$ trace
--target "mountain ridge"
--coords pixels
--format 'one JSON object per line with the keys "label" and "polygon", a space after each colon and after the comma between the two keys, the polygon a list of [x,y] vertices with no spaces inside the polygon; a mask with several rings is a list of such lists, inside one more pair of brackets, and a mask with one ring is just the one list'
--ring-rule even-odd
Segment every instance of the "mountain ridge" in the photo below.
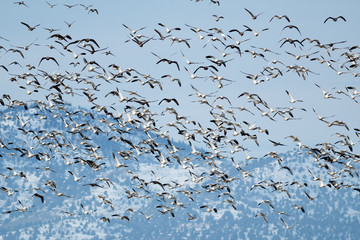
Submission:
{"label": "mountain ridge", "polygon": [[[13,142],[10,146],[21,145],[19,152],[12,155],[12,151],[2,148],[3,163],[1,173],[9,175],[6,179],[1,179],[1,186],[18,191],[14,195],[3,198],[0,203],[2,209],[0,233],[1,237],[22,239],[33,238],[65,237],[81,239],[104,238],[140,239],[148,237],[152,239],[183,238],[203,239],[210,238],[266,238],[270,239],[282,235],[287,238],[329,237],[353,237],[359,234],[356,227],[360,220],[356,201],[359,196],[352,188],[358,186],[358,177],[342,177],[343,185],[353,185],[333,190],[334,186],[319,187],[319,181],[313,181],[313,175],[326,179],[322,170],[304,149],[296,149],[283,153],[278,153],[278,157],[267,157],[242,162],[241,168],[228,158],[215,160],[210,165],[202,160],[194,158],[191,163],[197,166],[175,164],[174,160],[167,153],[162,157],[171,161],[160,164],[161,155],[166,152],[166,139],[157,142],[159,151],[147,155],[145,148],[141,154],[130,157],[126,152],[130,143],[109,141],[109,135],[96,134],[93,129],[88,129],[84,137],[91,139],[83,145],[79,144],[52,148],[51,143],[63,145],[72,138],[71,126],[64,127],[69,119],[54,118],[48,113],[43,114],[49,118],[41,123],[37,119],[25,118],[37,113],[30,105],[29,110],[13,109],[3,111],[4,114],[13,118],[0,121],[3,143]],[[61,131],[65,137],[63,141],[51,140],[49,145],[39,146],[30,141],[44,136],[38,134],[33,137],[21,130],[14,136],[20,122],[17,118],[27,121],[33,131],[56,134]],[[145,139],[155,139],[156,133],[148,135],[140,130],[135,129],[131,134],[126,134],[125,138],[135,145]],[[103,115],[93,112],[94,119],[90,116],[72,116],[72,120],[79,125],[103,119]],[[82,148],[84,155],[88,150],[95,163],[103,165],[94,168],[89,166],[88,159],[80,154],[68,155],[75,147]],[[184,149],[178,156],[182,160],[192,156],[190,148],[184,142],[172,143],[179,149]],[[112,154],[115,150],[119,152],[118,156],[127,166],[116,169]],[[322,228],[325,223],[335,226],[342,224],[342,228],[348,235]],[[74,172],[77,177],[87,175],[76,183],[68,171]],[[306,213],[293,209],[295,204],[303,206]],[[13,211],[22,207],[19,201],[29,209],[23,212]],[[14,171],[23,172],[27,178],[12,175]],[[45,203],[34,197],[35,193],[43,195]],[[86,215],[80,205],[94,212]],[[49,151],[37,157],[31,155],[45,150]],[[101,177],[111,179],[108,183],[98,180]],[[56,188],[45,185],[52,181],[56,183]],[[316,199],[310,202],[307,198],[305,192]],[[268,223],[263,220],[259,213],[265,213]],[[295,181],[309,186],[297,187]],[[281,222],[280,217],[289,225],[289,229]],[[211,212],[206,212],[205,208],[200,207],[208,205]],[[255,233],[252,229],[259,229],[260,225],[262,230]],[[60,192],[70,197],[57,196]],[[283,166],[293,170],[293,175],[287,170]],[[66,108],[73,112],[82,110]],[[12,156],[20,155],[14,162]],[[67,165],[65,159],[74,163]],[[119,232],[118,224],[124,227]],[[337,221],[341,215],[343,223]],[[37,186],[42,190],[33,190]],[[216,213],[210,209],[216,207]],[[25,150],[29,148],[30,156]],[[60,129],[71,129],[64,132]],[[145,217],[152,215],[149,220]]]}

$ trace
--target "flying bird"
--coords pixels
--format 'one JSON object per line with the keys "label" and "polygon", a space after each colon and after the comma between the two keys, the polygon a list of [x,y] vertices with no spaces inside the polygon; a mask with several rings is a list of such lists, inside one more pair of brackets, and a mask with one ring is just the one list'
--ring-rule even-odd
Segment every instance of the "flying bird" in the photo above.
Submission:
{"label": "flying bird", "polygon": [[54,61],[59,67],[59,64],[55,58],[54,57],[50,57],[48,56],[46,57],[42,57],[40,61],[39,62],[38,66],[40,66],[40,65],[43,60],[47,60],[47,61],[51,60]]}
{"label": "flying bird", "polygon": [[1,69],[2,67],[7,73],[8,71],[8,70],[4,65],[0,65]]}
{"label": "flying bird", "polygon": [[178,31],[182,29],[178,27],[172,28],[171,29],[166,26],[162,23],[158,23],[158,25],[164,27],[166,31],[166,33],[171,33],[169,32],[176,30],[174,31]]}
{"label": "flying bird", "polygon": [[157,104],[159,105],[164,101],[165,101],[169,103],[172,101],[175,102],[176,105],[179,105],[178,101],[174,98],[164,98]]}
{"label": "flying bird", "polygon": [[167,62],[169,64],[175,64],[177,67],[178,71],[180,71],[180,67],[177,61],[170,60],[165,58],[163,58],[159,60],[156,64],[158,64],[162,62]]}
{"label": "flying bird", "polygon": [[275,18],[280,19],[284,18],[285,19],[289,22],[290,22],[290,20],[288,16],[286,15],[275,15],[270,19],[269,23],[270,22]]}
{"label": "flying bird", "polygon": [[288,25],[284,27],[283,27],[282,31],[286,29],[286,28],[293,29],[293,28],[297,30],[301,36],[301,33],[298,27],[294,25]]}
{"label": "flying bird", "polygon": [[52,4],[46,1],[46,2],[49,6],[51,8],[55,7],[55,6],[59,4]]}
{"label": "flying bird", "polygon": [[94,13],[99,14],[97,9],[89,9],[88,14],[90,13]]}
{"label": "flying bird", "polygon": [[72,25],[76,22],[74,21],[70,23],[66,21],[64,21],[68,27],[68,28],[72,27]]}
{"label": "flying bird", "polygon": [[273,143],[274,146],[286,146],[286,145],[279,142],[274,141],[270,139],[267,139],[272,143]]}
{"label": "flying bird", "polygon": [[251,16],[253,20],[256,20],[258,17],[259,16],[264,12],[262,12],[256,15],[254,14],[249,10],[245,8],[244,8]]}
{"label": "flying bird", "polygon": [[224,18],[223,16],[219,16],[215,14],[211,16],[215,17],[215,21],[217,22],[221,20],[221,19],[225,19]]}
{"label": "flying bird", "polygon": [[139,47],[142,47],[151,40],[154,38],[152,37],[153,38],[149,38],[143,41],[141,41],[137,38],[135,36],[131,35],[132,36],[131,40],[137,44],[138,44]]}
{"label": "flying bird", "polygon": [[308,193],[304,191],[305,195],[308,197],[309,201],[312,201],[316,199],[318,197],[311,197]]}
{"label": "flying bird", "polygon": [[86,215],[91,214],[91,213],[97,211],[95,210],[89,211],[84,207],[82,203],[80,205],[84,214]]}
{"label": "flying bird", "polygon": [[147,27],[142,27],[138,29],[132,29],[126,25],[125,24],[121,24],[126,28],[134,35],[138,32],[146,28]]}
{"label": "flying bird", "polygon": [[302,100],[294,99],[290,93],[286,90],[285,91],[290,98],[290,103],[303,102]]}
{"label": "flying bird", "polygon": [[146,215],[144,212],[140,211],[138,212],[145,216],[146,220],[150,220],[152,216],[153,215]]}
{"label": "flying bird", "polygon": [[16,4],[20,6],[24,6],[29,8],[28,5],[26,5],[24,1],[17,1],[19,2],[14,2],[14,4]]}
{"label": "flying bird", "polygon": [[247,27],[247,31],[249,31],[253,32],[253,33],[255,37],[259,36],[259,35],[261,32],[269,30],[269,28],[265,28],[261,30],[258,32],[256,32],[251,28],[245,25],[243,25],[246,29]]}
{"label": "flying bird", "polygon": [[30,31],[32,31],[36,29],[36,27],[40,26],[40,24],[38,24],[33,27],[32,27],[26,23],[25,22],[21,22],[21,24],[25,25],[28,29]]}
{"label": "flying bird", "polygon": [[334,20],[332,21],[337,22],[337,20],[341,19],[346,22],[346,20],[343,16],[340,16],[336,17],[329,17],[324,20],[324,24],[325,23],[329,20]]}
{"label": "flying bird", "polygon": [[128,223],[130,220],[128,216],[122,216],[119,214],[114,214],[111,216],[115,217],[116,216],[120,218],[120,220],[126,220]]}
{"label": "flying bird", "polygon": [[65,6],[70,9],[78,5],[80,4],[69,5],[67,4],[62,4]]}
{"label": "flying bird", "polygon": [[268,220],[265,214],[266,213],[258,213],[254,216],[256,217],[260,216],[263,217],[263,218],[267,224],[268,222]]}
{"label": "flying bird", "polygon": [[33,194],[32,196],[40,199],[43,204],[44,202],[44,197],[41,195],[37,193]]}
{"label": "flying bird", "polygon": [[211,208],[207,205],[202,205],[204,206],[200,206],[200,208],[205,208],[206,210],[206,212],[212,212],[213,211],[217,213],[217,209],[215,208]]}
{"label": "flying bird", "polygon": [[286,231],[287,230],[291,228],[281,217],[280,220],[284,223]]}
{"label": "flying bird", "polygon": [[153,30],[159,35],[159,40],[165,40],[167,38],[171,36],[172,35],[167,35],[165,36],[160,33],[162,32],[160,32],[156,29]]}
{"label": "flying bird", "polygon": [[72,172],[68,170],[68,171],[73,177],[75,182],[77,182],[84,177],[86,176],[78,177]]}

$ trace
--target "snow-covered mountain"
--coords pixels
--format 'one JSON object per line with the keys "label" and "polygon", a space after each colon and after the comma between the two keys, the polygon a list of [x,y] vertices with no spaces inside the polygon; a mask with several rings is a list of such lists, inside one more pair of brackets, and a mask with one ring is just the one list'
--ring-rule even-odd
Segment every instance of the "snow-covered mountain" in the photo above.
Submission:
{"label": "snow-covered mountain", "polygon": [[354,239],[360,235],[359,225],[360,213],[358,184],[360,179],[354,170],[343,171],[345,161],[325,166],[324,161],[315,159],[308,149],[296,149],[283,153],[274,153],[262,158],[245,161],[229,157],[206,161],[193,153],[187,142],[170,141],[175,148],[170,147],[166,138],[152,132],[145,133],[142,129],[131,128],[126,131],[114,131],[106,116],[95,111],[87,115],[88,110],[67,106],[68,115],[60,108],[50,112],[32,105],[26,110],[22,107],[2,110],[3,116],[0,121],[1,141],[1,162],[0,171],[3,175],[0,181],[0,205],[2,213],[0,217],[0,236],[4,239],[244,239]]}

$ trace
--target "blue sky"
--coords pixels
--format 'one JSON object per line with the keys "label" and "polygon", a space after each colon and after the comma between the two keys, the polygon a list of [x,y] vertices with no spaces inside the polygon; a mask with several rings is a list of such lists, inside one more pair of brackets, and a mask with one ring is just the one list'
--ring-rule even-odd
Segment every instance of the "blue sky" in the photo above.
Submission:
{"label": "blue sky", "polygon": [[[52,4],[59,4],[52,8],[44,1],[24,1],[29,7],[20,6],[10,1],[4,2],[1,11],[1,36],[10,41],[0,40],[0,44],[9,49],[34,43],[27,51],[23,50],[25,58],[15,53],[0,50],[0,63],[9,69],[9,73],[20,74],[27,72],[25,65],[30,64],[49,73],[82,71],[83,64],[82,55],[77,59],[82,65],[76,68],[68,65],[70,61],[75,61],[72,54],[61,49],[60,45],[54,42],[46,28],[61,29],[55,33],[68,34],[74,39],[93,38],[106,51],[110,50],[115,56],[107,56],[101,52],[84,56],[88,60],[95,60],[104,67],[114,63],[124,68],[132,68],[162,81],[163,90],[149,88],[138,83],[128,84],[124,81],[118,84],[109,84],[101,79],[93,79],[101,85],[101,92],[96,93],[99,98],[99,102],[105,105],[115,102],[114,98],[104,98],[105,94],[117,87],[123,90],[135,90],[147,99],[157,101],[151,108],[154,112],[160,113],[168,106],[173,106],[180,114],[202,123],[202,125],[212,127],[210,121],[209,107],[196,103],[197,97],[188,95],[194,93],[190,84],[205,93],[216,92],[216,96],[228,96],[231,100],[232,106],[227,105],[226,101],[217,101],[226,108],[238,106],[245,106],[255,112],[255,116],[245,112],[238,113],[236,121],[242,124],[244,120],[270,130],[269,136],[258,134],[261,141],[260,148],[246,140],[245,145],[260,154],[272,150],[268,138],[285,143],[291,148],[297,146],[285,137],[291,135],[298,136],[304,144],[314,144],[326,141],[336,141],[332,134],[343,131],[356,139],[353,134],[341,127],[330,127],[318,120],[312,109],[325,116],[335,115],[331,120],[342,120],[352,128],[359,127],[357,120],[360,116],[357,103],[342,94],[335,94],[337,90],[345,91],[346,86],[360,87],[357,79],[350,74],[338,75],[326,65],[307,59],[296,60],[285,51],[295,54],[308,54],[319,51],[314,57],[338,60],[344,49],[331,52],[331,56],[313,44],[306,44],[303,49],[287,44],[281,47],[281,39],[288,37],[301,40],[307,37],[320,40],[323,44],[345,40],[348,42],[335,46],[342,47],[358,45],[357,25],[360,19],[356,11],[359,3],[347,0],[347,4],[339,4],[335,1],[328,1],[321,3],[290,1],[221,1],[220,7],[207,1],[150,1],[48,1]],[[240,44],[241,58],[232,50],[227,49],[226,60],[235,59],[228,62],[226,67],[219,67],[217,74],[231,80],[231,84],[219,89],[210,79],[205,79],[212,73],[200,70],[196,73],[204,79],[190,79],[184,67],[193,72],[197,66],[186,65],[181,50],[189,60],[209,65],[208,54],[221,59],[220,53],[213,46],[224,51],[224,46],[217,42],[208,42],[210,36],[202,40],[184,24],[202,28],[210,32],[215,27],[239,40],[249,40]],[[294,110],[294,116],[296,120],[284,121],[278,116],[275,122],[259,115],[259,111],[243,98],[236,97],[243,92],[256,93],[272,107],[291,107],[304,108],[308,111]],[[294,72],[286,72],[287,67],[279,65],[285,75],[256,85],[242,73],[258,74],[274,60],[280,60],[287,65],[301,65],[318,74],[309,74],[305,81]],[[179,27],[182,31],[171,31],[171,36],[190,40],[191,49],[182,43],[173,43],[168,39],[163,41],[152,40],[141,48],[132,41],[126,42],[130,37],[129,32],[122,24],[134,29],[145,27],[140,33],[148,37],[159,38],[154,29],[160,30],[164,35],[166,30],[157,24],[162,23],[172,28]],[[27,99],[41,97],[42,92],[24,97],[24,90],[18,88],[19,84],[7,81],[11,76],[0,68],[0,75],[3,80],[0,94],[11,93],[12,98]],[[247,32],[241,37],[235,33],[228,33],[232,29],[245,30],[244,24],[257,32],[265,28],[270,28],[255,37],[253,33]],[[176,65],[163,63],[155,64],[159,60],[152,52],[162,57],[167,57],[178,62],[182,71],[177,71]],[[315,83],[327,90],[334,88],[333,93],[340,99],[324,99],[321,91]],[[84,96],[80,97],[68,98],[71,103],[91,107]],[[168,104],[156,105],[164,97],[177,99],[181,105]],[[61,66],[45,61],[38,67],[39,60],[45,56],[54,56]],[[89,12],[82,6],[66,7],[63,3],[91,5],[88,9],[97,9],[99,14]],[[168,74],[181,79],[182,87],[160,76]],[[336,17],[340,15],[346,17],[346,22],[341,20],[323,23],[328,16]],[[285,90],[304,102],[291,104]],[[285,19],[269,21],[274,15],[287,15],[292,23],[288,23]],[[266,60],[259,57],[254,58],[244,50],[249,50],[264,54]],[[32,26],[40,24],[34,31],[29,31],[19,22],[25,22]],[[295,25],[301,30],[301,35],[294,29],[282,29],[289,24]],[[262,13],[256,20],[252,20],[245,7],[255,14]],[[269,49],[280,54],[265,53],[251,46]],[[164,125],[172,120],[168,118],[159,118],[159,124]],[[61,55],[58,51],[49,49],[46,44],[51,44],[60,50],[65,56]],[[23,67],[8,64],[17,60]],[[74,22],[71,28],[67,27],[64,21]],[[218,22],[213,15],[224,16]],[[232,40],[227,37],[226,44],[234,44]],[[81,53],[82,49],[74,49],[75,53]],[[340,69],[336,61],[333,68]],[[164,130],[172,130],[164,126]],[[341,71],[348,72],[344,67]]]}
{"label": "blue sky", "polygon": [[[341,146],[342,134],[355,143],[352,153],[359,154],[358,146],[359,138],[355,133],[354,128],[360,129],[359,97],[348,86],[360,91],[359,81],[355,74],[360,74],[357,66],[351,68],[346,58],[347,53],[358,59],[360,49],[351,46],[357,46],[359,39],[358,26],[360,19],[358,1],[347,1],[341,4],[337,1],[232,1],[220,0],[220,7],[207,0],[196,1],[184,0],[91,1],[79,0],[48,0],[52,7],[45,1],[24,0],[27,6],[18,5],[15,1],[4,1],[0,9],[0,61],[1,95],[8,94],[14,99],[29,101],[37,99],[47,102],[46,96],[57,91],[43,74],[64,76],[63,82],[73,89],[75,94],[62,94],[64,100],[74,105],[90,108],[97,104],[105,106],[108,110],[115,109],[127,119],[126,106],[139,107],[139,103],[122,101],[109,93],[119,89],[125,97],[132,98],[128,91],[134,91],[148,101],[158,128],[177,140],[188,142],[171,124],[176,121],[175,116],[165,109],[172,107],[190,122],[181,121],[189,132],[195,132],[201,126],[205,129],[214,129],[214,135],[196,135],[196,140],[190,140],[197,149],[208,147],[206,151],[213,152],[220,151],[229,161],[232,156],[235,164],[247,165],[246,154],[240,150],[232,155],[233,146],[228,143],[235,138],[250,156],[267,161],[263,156],[271,151],[283,152],[299,147],[290,136],[299,138],[302,144],[314,147],[322,143],[331,142],[341,149],[348,150],[347,146]],[[292,179],[311,181],[313,176],[309,169],[324,179],[331,179],[330,170],[316,167],[328,162],[325,158],[318,162],[294,154],[298,152],[289,152],[280,167],[276,160],[269,166],[248,170],[254,176],[253,183],[271,179],[286,184]],[[145,163],[138,164],[139,175],[145,174],[147,179],[153,179],[152,170],[163,175],[164,181],[194,176],[187,170],[181,171]],[[352,182],[345,172],[351,165],[338,165],[336,161],[330,169],[334,171],[342,168],[335,177],[344,177],[336,181]],[[123,69],[135,69],[131,74],[113,81],[105,78],[118,73],[111,65],[116,65]],[[83,39],[94,39],[88,42],[99,51],[91,55],[88,48],[74,42],[65,49],[60,45]],[[227,129],[227,134],[218,130],[213,122],[220,118],[226,128],[229,121],[236,129]],[[288,179],[289,173],[282,168],[287,165],[294,169],[298,167],[294,159],[302,163],[299,172]],[[300,188],[287,205],[307,198]],[[259,203],[264,196],[254,190],[255,201],[253,211],[260,210]],[[217,149],[212,149],[206,141],[215,143],[211,137],[219,134],[221,140]],[[32,77],[20,77],[28,74],[34,74],[41,84],[38,89],[35,84],[26,84]],[[210,105],[199,103],[202,99],[196,96],[195,88],[206,95]],[[84,62],[96,61],[99,67],[92,73]],[[69,35],[73,39],[65,41],[56,39],[53,34]],[[308,70],[305,80],[295,72],[294,68]],[[317,188],[318,182],[314,180],[315,192],[310,192],[310,196],[318,196],[323,189]],[[162,89],[157,85],[141,84],[149,79],[160,82]],[[346,20],[328,21],[324,24],[325,18],[343,16]],[[308,218],[296,215],[290,226]],[[276,15],[287,15],[292,22],[275,18],[270,21]],[[193,31],[196,26],[202,29],[203,40]],[[182,81],[180,86],[165,76],[169,75]],[[287,38],[301,41],[294,45],[284,42]],[[325,196],[321,202],[307,202],[321,206],[328,201]],[[251,135],[243,137],[234,130],[240,132],[241,128]],[[332,121],[344,121],[348,127],[338,126]],[[160,41],[156,30],[169,37]],[[78,73],[81,83],[68,78]],[[216,80],[211,79],[216,76],[223,78],[221,88]],[[135,43],[134,39],[148,42],[142,47]],[[162,25],[172,28],[181,28],[167,33]],[[93,82],[99,88],[95,91],[85,80]],[[356,193],[349,188],[347,193],[351,200]],[[335,97],[325,99],[322,89]],[[281,143],[287,146],[274,146],[268,139]],[[328,123],[319,120],[316,113],[327,118]],[[176,99],[178,103],[162,101],[163,98]],[[134,30],[143,28],[132,35],[125,25]],[[200,77],[192,80],[187,70]],[[190,170],[201,175],[202,167]],[[27,95],[25,88],[39,91]],[[88,98],[92,93],[97,99],[91,103]],[[214,192],[215,203],[223,200]],[[252,28],[241,36],[234,30],[241,31]],[[246,9],[258,16],[254,21]],[[308,216],[312,217],[315,210],[309,207]],[[245,93],[256,94],[253,99],[247,98]],[[170,63],[160,60],[157,56],[174,61]],[[183,57],[198,63],[189,65]],[[356,214],[349,203],[348,213]],[[182,42],[172,42],[172,38],[187,42],[190,46]],[[231,46],[240,47],[241,55],[235,50]],[[289,93],[298,101],[291,103]],[[210,181],[216,181],[212,173],[208,176]],[[269,195],[277,197],[269,186]],[[215,65],[220,61],[226,61],[226,65]],[[259,129],[252,131],[246,123]],[[26,24],[36,29],[29,32]],[[239,185],[245,176],[239,175]],[[43,57],[53,57],[56,61],[48,60]],[[51,33],[44,28],[57,29]],[[239,111],[242,106],[250,111]],[[189,154],[190,158],[198,159],[199,157]],[[244,198],[249,195],[236,192]],[[24,57],[13,51],[20,50]],[[284,112],[290,108],[292,115]],[[111,134],[101,136],[110,139]],[[71,62],[80,63],[72,67]],[[331,152],[337,157],[342,154]],[[356,165],[354,160],[347,163]],[[210,163],[207,167],[215,170]],[[69,28],[65,22],[73,24]],[[242,41],[238,46],[235,41]],[[268,225],[270,230],[275,225]],[[295,56],[301,56],[298,61]]]}

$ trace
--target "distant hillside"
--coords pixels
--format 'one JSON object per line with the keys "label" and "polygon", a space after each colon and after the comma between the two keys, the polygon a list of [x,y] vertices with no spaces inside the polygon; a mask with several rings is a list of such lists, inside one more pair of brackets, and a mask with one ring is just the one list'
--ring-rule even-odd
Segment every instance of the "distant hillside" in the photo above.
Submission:
{"label": "distant hillside", "polygon": [[[345,160],[326,166],[323,159],[315,160],[309,149],[298,149],[248,161],[230,157],[207,159],[200,157],[206,150],[196,149],[202,154],[194,155],[188,143],[169,140],[175,148],[171,147],[167,139],[154,132],[145,133],[142,128],[131,127],[125,131],[126,125],[117,127],[118,131],[113,130],[112,121],[102,114],[95,111],[85,115],[88,110],[67,106],[68,116],[60,108],[51,112],[30,104],[28,110],[21,108],[4,109],[0,124],[2,147],[0,151],[2,163],[0,170],[4,177],[0,179],[1,194],[0,206],[3,213],[0,217],[0,235],[5,239],[48,239],[52,238],[93,239],[258,239],[288,238],[299,239],[356,239],[360,234],[359,226],[360,214],[358,176],[354,169],[344,168]],[[295,209],[294,204],[303,207],[304,212],[300,209]],[[121,164],[116,168],[115,156]],[[265,214],[268,224],[260,214]],[[289,225],[288,230],[281,219]],[[69,171],[77,176],[72,176]]]}

